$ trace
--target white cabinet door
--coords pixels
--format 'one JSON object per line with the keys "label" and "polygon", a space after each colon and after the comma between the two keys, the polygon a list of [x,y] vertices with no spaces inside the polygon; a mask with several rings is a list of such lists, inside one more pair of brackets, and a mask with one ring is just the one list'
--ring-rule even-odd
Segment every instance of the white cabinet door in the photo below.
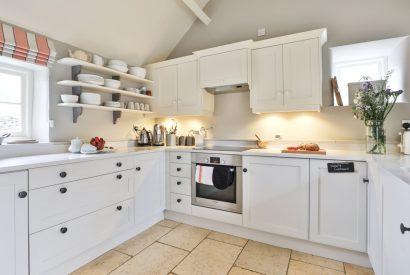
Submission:
{"label": "white cabinet door", "polygon": [[10,275],[24,275],[28,274],[28,196],[28,172],[17,172],[15,173],[0,174],[0,218],[1,222],[0,229],[0,273]]}
{"label": "white cabinet door", "polygon": [[321,69],[321,60],[319,50],[319,39],[312,39],[310,40],[302,41],[286,44],[283,47],[283,58],[284,80],[284,103],[286,107],[309,105],[321,105]]}
{"label": "white cabinet door", "polygon": [[200,87],[202,88],[247,83],[247,78],[248,50],[246,49],[239,49],[241,50],[236,50],[217,54],[200,57],[199,61],[200,67]]}
{"label": "white cabinet door", "polygon": [[244,226],[272,233],[303,239],[308,239],[309,199],[309,159],[284,158],[264,157],[253,157],[243,156],[243,167],[248,171],[243,173],[243,222]]}
{"label": "white cabinet door", "polygon": [[251,107],[256,112],[271,111],[275,111],[275,107],[283,107],[283,70],[282,49],[282,45],[270,47],[252,50],[252,79],[251,102]]}
{"label": "white cabinet door", "polygon": [[401,232],[401,224],[410,229],[410,186],[402,182],[397,177],[385,174],[388,176],[382,178],[383,198],[383,265],[383,275],[398,274],[409,274],[410,268],[410,231]]}
{"label": "white cabinet door", "polygon": [[201,108],[201,103],[202,97],[201,95],[202,91],[199,87],[198,78],[198,64],[195,60],[194,62],[183,63],[178,65],[178,115],[192,115],[200,112]]}
{"label": "white cabinet door", "polygon": [[163,153],[148,153],[136,157],[136,163],[135,188],[134,186],[135,194],[134,200],[135,202],[135,221],[137,225],[152,218],[155,215],[163,211],[165,207],[164,174],[164,158]]}
{"label": "white cabinet door", "polygon": [[158,100],[157,107],[157,112],[161,114],[177,114],[177,95],[178,91],[177,66],[173,64],[173,66],[164,67],[157,69],[154,75],[155,79],[154,80],[155,82]]}
{"label": "white cabinet door", "polygon": [[354,162],[355,172],[349,173],[329,173],[327,163],[342,162],[335,160],[310,160],[310,240],[325,244],[364,252],[366,251],[367,221],[367,185],[364,181],[367,177],[367,164],[364,162]]}

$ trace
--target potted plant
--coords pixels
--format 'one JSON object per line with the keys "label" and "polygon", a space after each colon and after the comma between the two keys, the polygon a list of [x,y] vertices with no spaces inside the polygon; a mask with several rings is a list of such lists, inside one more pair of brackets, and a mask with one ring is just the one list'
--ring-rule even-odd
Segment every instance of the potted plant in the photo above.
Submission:
{"label": "potted plant", "polygon": [[376,154],[386,154],[386,136],[384,128],[384,122],[396,103],[398,96],[404,92],[402,90],[394,91],[388,88],[387,87],[388,80],[392,73],[390,70],[385,76],[384,81],[375,83],[368,77],[362,77],[363,82],[361,87],[355,94],[353,109],[355,118],[362,119],[365,123],[367,132],[366,139],[366,149],[367,153]]}

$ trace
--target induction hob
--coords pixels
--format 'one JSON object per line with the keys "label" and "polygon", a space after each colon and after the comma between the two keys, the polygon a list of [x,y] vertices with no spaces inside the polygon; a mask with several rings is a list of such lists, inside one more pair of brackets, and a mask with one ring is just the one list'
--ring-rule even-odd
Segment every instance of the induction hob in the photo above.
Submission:
{"label": "induction hob", "polygon": [[224,146],[207,146],[205,147],[195,147],[192,149],[197,150],[215,151],[227,151],[238,152],[242,152],[253,148],[246,147],[242,147]]}

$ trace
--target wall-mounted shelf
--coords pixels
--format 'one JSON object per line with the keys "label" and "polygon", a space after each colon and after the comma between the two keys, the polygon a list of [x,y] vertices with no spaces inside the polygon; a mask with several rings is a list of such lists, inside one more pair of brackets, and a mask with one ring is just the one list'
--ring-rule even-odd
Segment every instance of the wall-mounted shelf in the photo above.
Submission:
{"label": "wall-mounted shelf", "polygon": [[95,91],[114,94],[120,94],[126,96],[139,98],[146,99],[154,99],[154,97],[135,93],[136,92],[131,92],[123,90],[110,88],[108,87],[95,85],[87,83],[74,80],[63,80],[56,83],[59,85],[71,87],[80,87]]}
{"label": "wall-mounted shelf", "polygon": [[153,114],[153,112],[149,111],[144,111],[129,109],[110,107],[95,105],[84,104],[78,103],[60,103],[56,106],[62,107],[66,107],[73,108],[73,122],[75,123],[77,122],[77,118],[82,114],[82,110],[83,108],[103,111],[112,111],[113,113],[113,123],[116,124],[117,119],[121,117],[121,113],[123,112],[132,113],[143,114],[141,115],[149,114]]}
{"label": "wall-mounted shelf", "polygon": [[153,81],[135,76],[127,73],[125,73],[118,71],[102,66],[91,63],[73,58],[72,58],[66,57],[68,58],[63,58],[57,61],[60,65],[61,64],[69,66],[81,66],[86,69],[94,72],[112,76],[118,76],[124,79],[135,82],[140,83],[147,84],[151,84],[154,82]]}

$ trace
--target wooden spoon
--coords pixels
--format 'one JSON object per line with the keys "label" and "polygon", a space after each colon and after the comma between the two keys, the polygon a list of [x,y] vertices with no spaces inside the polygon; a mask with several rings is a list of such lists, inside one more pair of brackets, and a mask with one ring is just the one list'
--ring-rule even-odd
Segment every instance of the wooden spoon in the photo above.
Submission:
{"label": "wooden spoon", "polygon": [[260,141],[261,140],[259,136],[256,134],[255,133],[256,138]]}

